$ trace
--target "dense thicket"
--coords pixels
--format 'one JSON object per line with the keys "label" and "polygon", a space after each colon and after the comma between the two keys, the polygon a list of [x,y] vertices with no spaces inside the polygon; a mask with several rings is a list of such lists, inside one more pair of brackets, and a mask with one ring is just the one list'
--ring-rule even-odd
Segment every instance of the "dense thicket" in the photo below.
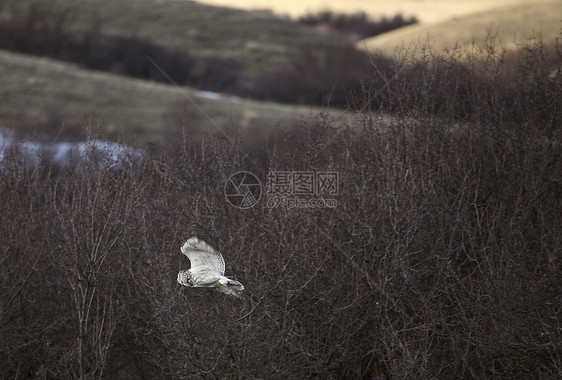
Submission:
{"label": "dense thicket", "polygon": [[[238,135],[207,135],[196,143],[187,138],[164,149],[148,149],[141,160],[122,160],[121,165],[111,166],[98,157],[70,167],[53,167],[48,161],[32,166],[6,151],[0,162],[0,378],[324,378],[558,378],[562,377],[561,302],[562,236],[561,75],[546,69],[542,46],[528,46],[505,82],[502,61],[489,61],[487,65],[457,65],[457,61],[398,61],[385,89],[394,116],[377,112],[358,113],[353,126],[341,126],[338,120],[319,120],[314,128],[302,126],[253,147],[262,153],[246,155]],[[268,170],[338,172],[339,182],[336,208],[268,208],[263,199],[253,207],[241,211],[228,203],[222,190],[228,177],[239,170],[249,170],[265,183]],[[245,299],[237,300],[209,290],[180,288],[175,281],[177,271],[188,264],[179,251],[182,241],[195,234],[224,252],[228,272],[246,285]],[[364,94],[363,106],[377,98],[375,89]],[[385,111],[386,102],[377,101],[378,110]]]}

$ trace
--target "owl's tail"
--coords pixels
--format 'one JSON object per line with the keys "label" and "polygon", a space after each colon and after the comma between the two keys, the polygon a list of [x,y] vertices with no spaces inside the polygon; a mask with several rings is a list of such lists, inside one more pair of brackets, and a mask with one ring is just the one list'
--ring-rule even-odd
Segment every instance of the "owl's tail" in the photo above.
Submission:
{"label": "owl's tail", "polygon": [[228,286],[231,289],[235,290],[240,291],[244,290],[244,286],[238,281],[224,277],[225,278],[220,280],[221,284]]}
{"label": "owl's tail", "polygon": [[235,280],[230,279],[226,277],[222,277],[219,281],[222,286],[216,287],[215,289],[222,293],[239,298],[241,298],[241,293],[244,289],[244,286],[239,282]]}

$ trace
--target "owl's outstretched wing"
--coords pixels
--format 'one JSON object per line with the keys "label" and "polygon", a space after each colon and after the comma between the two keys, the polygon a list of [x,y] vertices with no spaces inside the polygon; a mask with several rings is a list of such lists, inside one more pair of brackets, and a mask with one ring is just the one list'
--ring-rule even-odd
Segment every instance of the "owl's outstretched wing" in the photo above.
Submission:
{"label": "owl's outstretched wing", "polygon": [[190,259],[191,267],[191,271],[205,270],[210,269],[224,275],[225,267],[225,263],[221,253],[217,251],[209,245],[196,237],[193,237],[185,242],[181,248],[182,253]]}

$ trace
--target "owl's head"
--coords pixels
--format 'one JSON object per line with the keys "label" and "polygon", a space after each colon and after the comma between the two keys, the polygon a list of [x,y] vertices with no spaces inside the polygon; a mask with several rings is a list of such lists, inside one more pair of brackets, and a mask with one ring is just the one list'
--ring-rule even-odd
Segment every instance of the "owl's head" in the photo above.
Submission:
{"label": "owl's head", "polygon": [[191,274],[186,270],[183,270],[179,272],[177,278],[177,282],[185,286],[193,286],[193,283],[191,278]]}

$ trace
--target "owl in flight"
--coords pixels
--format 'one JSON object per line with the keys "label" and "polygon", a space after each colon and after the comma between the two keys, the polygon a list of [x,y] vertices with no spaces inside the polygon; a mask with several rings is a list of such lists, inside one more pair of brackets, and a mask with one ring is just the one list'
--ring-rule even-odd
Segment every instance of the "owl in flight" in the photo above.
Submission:
{"label": "owl in flight", "polygon": [[239,282],[224,276],[225,267],[225,263],[221,253],[217,251],[206,243],[196,237],[191,237],[181,248],[181,252],[190,259],[191,267],[187,270],[183,270],[178,273],[177,280],[179,284],[189,287],[205,287],[214,288],[223,293],[233,296],[240,297],[240,293],[244,290],[244,286]]}

